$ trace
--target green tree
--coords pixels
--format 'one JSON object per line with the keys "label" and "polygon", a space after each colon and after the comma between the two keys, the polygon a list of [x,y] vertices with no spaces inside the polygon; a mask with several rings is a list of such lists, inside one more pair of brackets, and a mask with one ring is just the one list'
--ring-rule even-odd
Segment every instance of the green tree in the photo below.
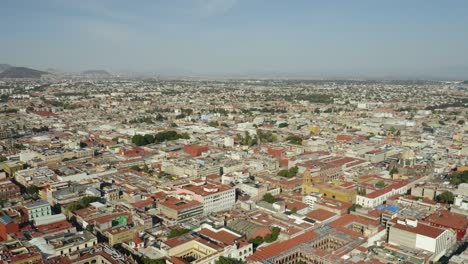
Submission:
{"label": "green tree", "polygon": [[0,155],[0,162],[8,161],[6,160],[8,159],[4,156]]}
{"label": "green tree", "polygon": [[246,262],[239,260],[222,256],[220,256],[218,260],[215,261],[215,264],[241,264],[246,263]]}
{"label": "green tree", "polygon": [[280,233],[281,229],[277,227],[273,227],[269,230],[271,230],[271,233],[266,235],[264,238],[264,241],[268,243],[270,243],[276,241]]}
{"label": "green tree", "polygon": [[140,172],[142,170],[138,165],[134,165],[130,167],[130,169]]}
{"label": "green tree", "polygon": [[289,124],[284,122],[282,123],[281,123],[277,126],[280,128],[288,127]]}
{"label": "green tree", "polygon": [[283,177],[290,178],[291,178],[297,175],[298,171],[298,167],[296,166],[289,169],[284,169],[279,171],[278,175]]}
{"label": "green tree", "polygon": [[145,264],[164,264],[167,262],[163,259],[150,259],[149,257],[145,256],[142,259],[142,263]]}
{"label": "green tree", "polygon": [[92,224],[88,224],[86,227],[86,231],[90,232],[94,232],[94,225]]}
{"label": "green tree", "polygon": [[375,182],[375,187],[380,188],[382,188],[386,186],[385,181],[381,180],[379,180],[376,184]]}
{"label": "green tree", "polygon": [[38,187],[34,185],[29,185],[31,186],[26,187],[26,193],[32,195],[37,195],[39,192],[39,187]]}
{"label": "green tree", "polygon": [[132,138],[132,143],[138,146],[142,146],[148,144],[146,141],[145,137],[142,135],[134,135]]}
{"label": "green tree", "polygon": [[89,207],[89,206],[91,203],[100,201],[101,199],[100,197],[90,196],[85,196],[87,197],[83,197],[80,201],[80,203],[83,207],[84,208]]}
{"label": "green tree", "polygon": [[460,120],[458,120],[457,124],[460,125],[464,125],[465,123],[466,122],[462,119]]}
{"label": "green tree", "polygon": [[190,231],[189,229],[173,228],[170,232],[168,236],[166,237],[168,238],[172,238],[177,237],[184,234],[189,232]]}
{"label": "green tree", "polygon": [[360,195],[361,195],[365,196],[366,194],[366,188],[358,188],[357,190],[357,194]]}
{"label": "green tree", "polygon": [[82,204],[76,203],[72,203],[68,205],[65,208],[67,212],[71,212],[84,208],[80,205]]}
{"label": "green tree", "polygon": [[291,210],[292,215],[293,214],[296,214],[297,212],[297,208],[295,207],[294,206]]}
{"label": "green tree", "polygon": [[457,186],[462,183],[468,183],[468,171],[464,171],[462,172],[457,172],[452,174],[448,176],[451,184]]}
{"label": "green tree", "polygon": [[258,236],[254,238],[252,238],[248,241],[251,243],[252,243],[254,247],[256,247],[263,243],[264,241],[263,237],[259,236]]}
{"label": "green tree", "polygon": [[446,191],[436,196],[436,200],[439,202],[443,203],[452,204],[454,201],[455,197],[453,193],[449,191]]}
{"label": "green tree", "polygon": [[267,193],[263,195],[263,201],[264,201],[271,204],[276,202],[277,200],[271,193]]}
{"label": "green tree", "polygon": [[348,209],[348,213],[352,212],[353,211],[357,211],[355,210],[362,207],[362,206],[358,204],[352,204]]}
{"label": "green tree", "polygon": [[219,125],[218,121],[211,121],[206,125],[213,127],[219,127]]}
{"label": "green tree", "polygon": [[153,143],[155,139],[153,135],[149,134],[146,134],[142,137],[144,137],[144,140],[146,144],[151,144]]}
{"label": "green tree", "polygon": [[389,174],[392,176],[396,173],[398,173],[399,172],[397,168],[395,167],[394,167],[390,170]]}
{"label": "green tree", "polygon": [[286,138],[286,139],[289,143],[297,145],[302,145],[302,140],[304,140],[300,137],[295,135],[291,135]]}

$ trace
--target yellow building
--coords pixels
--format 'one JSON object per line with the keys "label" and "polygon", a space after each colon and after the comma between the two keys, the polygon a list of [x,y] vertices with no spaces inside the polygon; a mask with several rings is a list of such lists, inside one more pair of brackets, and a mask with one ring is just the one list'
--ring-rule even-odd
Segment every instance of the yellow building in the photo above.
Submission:
{"label": "yellow building", "polygon": [[302,187],[302,194],[321,193],[323,196],[328,197],[342,201],[351,203],[355,203],[356,199],[356,188],[355,184],[351,183],[334,180],[330,183],[325,182],[321,181],[321,177],[312,177],[308,168],[304,173]]}
{"label": "yellow building", "polygon": [[191,257],[197,259],[204,259],[208,257],[214,258],[213,257],[217,258],[221,255],[216,249],[209,246],[194,239],[193,239],[174,247],[170,248],[168,252],[170,256],[185,257]]}
{"label": "yellow building", "polygon": [[321,129],[320,130],[320,126],[311,126],[307,128],[309,129],[309,131],[313,134],[317,134],[319,133]]}
{"label": "yellow building", "polygon": [[110,230],[105,232],[104,234],[109,240],[109,245],[114,246],[115,244],[119,244],[124,242],[128,242],[132,240],[135,234],[142,232],[144,230],[144,226],[137,226],[133,227],[121,227],[113,229]]}
{"label": "yellow building", "polygon": [[24,169],[24,163],[20,161],[9,161],[11,162],[6,162],[2,164],[2,167],[8,176],[9,177],[13,177],[15,172],[20,170]]}

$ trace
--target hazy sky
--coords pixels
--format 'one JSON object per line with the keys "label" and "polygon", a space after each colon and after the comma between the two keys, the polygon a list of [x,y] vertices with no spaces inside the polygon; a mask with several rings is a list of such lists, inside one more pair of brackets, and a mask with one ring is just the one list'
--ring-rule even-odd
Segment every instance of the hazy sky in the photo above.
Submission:
{"label": "hazy sky", "polygon": [[415,76],[468,78],[468,0],[381,0],[345,0],[341,1],[321,0],[164,0],[0,0],[0,62],[43,69],[50,67],[70,71],[94,69],[158,72],[165,74],[263,74],[317,76]]}

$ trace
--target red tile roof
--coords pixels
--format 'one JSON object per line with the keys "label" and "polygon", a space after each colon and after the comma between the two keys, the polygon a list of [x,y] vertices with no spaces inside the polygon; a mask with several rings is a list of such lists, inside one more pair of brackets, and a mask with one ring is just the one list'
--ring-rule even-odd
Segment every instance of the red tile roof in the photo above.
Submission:
{"label": "red tile roof", "polygon": [[427,221],[434,224],[451,228],[457,230],[466,230],[468,227],[468,218],[462,215],[451,212],[445,210],[441,210],[443,211],[436,212],[425,219],[425,221]]}
{"label": "red tile roof", "polygon": [[215,241],[221,242],[227,245],[232,245],[234,244],[236,240],[240,238],[240,236],[235,235],[226,231],[222,230],[215,232],[209,229],[204,228],[197,232],[197,233],[210,238]]}
{"label": "red tile roof", "polygon": [[312,219],[319,221],[324,221],[333,217],[337,215],[336,214],[323,209],[316,209],[306,214],[306,216]]}
{"label": "red tile roof", "polygon": [[267,259],[281,253],[282,252],[297,246],[303,243],[307,242],[311,240],[318,235],[312,230],[291,239],[284,241],[277,242],[259,249],[251,256],[247,258],[247,262],[259,261]]}
{"label": "red tile roof", "polygon": [[160,205],[176,210],[181,210],[195,206],[197,206],[201,205],[201,203],[197,201],[193,200],[192,201],[186,200],[181,200],[174,197],[170,197],[164,201],[160,203]]}
{"label": "red tile roof", "polygon": [[418,234],[429,237],[434,238],[436,238],[442,234],[445,230],[443,229],[424,224],[420,223],[417,223],[416,227],[411,226],[397,223],[397,218],[390,220],[396,224],[391,228],[396,228],[402,230],[412,233]]}

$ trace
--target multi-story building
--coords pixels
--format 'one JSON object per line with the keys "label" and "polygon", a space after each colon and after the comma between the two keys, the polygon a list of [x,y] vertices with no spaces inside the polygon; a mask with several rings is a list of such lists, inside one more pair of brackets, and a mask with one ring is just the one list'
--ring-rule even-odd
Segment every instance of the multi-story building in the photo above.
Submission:
{"label": "multi-story building", "polygon": [[184,200],[178,199],[174,197],[170,197],[158,204],[158,208],[160,212],[160,214],[170,220],[178,222],[185,222],[199,216],[202,216],[204,211],[204,207],[202,203],[198,201],[194,200]]}
{"label": "multi-story building", "polygon": [[51,215],[51,208],[50,204],[46,201],[37,201],[32,203],[24,205],[25,208],[28,216],[28,220],[31,221],[35,220],[35,219]]}
{"label": "multi-story building", "polygon": [[433,253],[431,260],[436,261],[440,259],[456,242],[456,232],[451,229],[441,228],[418,222],[418,220],[413,220],[409,219],[403,220],[397,218],[390,220],[387,224],[389,225],[388,232],[388,243],[396,246],[407,247],[411,249],[422,249]]}
{"label": "multi-story building", "polygon": [[362,176],[357,179],[358,184],[357,191],[356,203],[364,207],[368,208],[372,208],[378,206],[382,204],[390,197],[397,195],[402,195],[406,194],[411,187],[416,181],[409,182],[408,180],[391,180],[383,177],[367,175],[368,176]]}
{"label": "multi-story building", "polygon": [[20,187],[13,183],[9,180],[3,180],[5,181],[0,181],[0,200],[7,201],[15,199],[21,196]]}
{"label": "multi-story building", "polygon": [[3,171],[4,170],[8,177],[13,177],[16,172],[23,169],[24,167],[24,163],[20,161],[9,161],[2,164]]}
{"label": "multi-story building", "polygon": [[122,243],[131,241],[134,237],[134,235],[144,230],[144,226],[135,226],[131,227],[127,226],[123,227],[124,226],[116,228],[115,228],[107,230],[104,234],[108,239],[109,241],[109,245],[114,246],[114,245]]}
{"label": "multi-story building", "polygon": [[103,197],[106,202],[108,202],[115,201],[120,199],[120,193],[119,189],[114,186],[107,186],[103,188]]}
{"label": "multi-story building", "polygon": [[187,177],[190,179],[195,179],[203,177],[208,175],[215,174],[220,174],[220,166],[214,163],[208,162],[201,159],[189,159],[187,160],[178,160],[164,161],[161,168],[163,172],[181,177]]}
{"label": "multi-story building", "polygon": [[81,149],[77,150],[73,149],[49,149],[38,153],[37,156],[46,163],[55,163],[60,162],[64,159],[81,158],[87,158],[91,157],[95,154],[94,153],[93,149]]}
{"label": "multi-story building", "polygon": [[236,197],[235,194],[235,189],[225,185],[217,183],[202,181],[204,180],[193,180],[190,184],[178,186],[176,188],[176,193],[182,196],[187,194],[190,198],[203,204],[203,208],[204,216],[212,212],[217,212],[232,209],[235,204]]}
{"label": "multi-story building", "polygon": [[461,241],[465,238],[468,228],[468,218],[460,214],[455,213],[445,210],[441,210],[423,219],[428,222],[433,226],[444,228],[450,228],[456,232],[457,232],[457,240]]}
{"label": "multi-story building", "polygon": [[52,182],[50,178],[56,175],[54,172],[47,167],[40,167],[38,168],[33,168],[17,171],[14,176],[15,180],[22,185],[27,187],[28,186],[32,185],[39,186]]}
{"label": "multi-story building", "polygon": [[[0,139],[4,139],[12,137],[14,134],[14,133],[13,129],[6,127],[2,127],[4,126],[0,127]],[[0,90],[0,95],[1,93],[1,91],[4,91],[2,90]]]}
{"label": "multi-story building", "polygon": [[222,256],[242,261],[253,254],[253,245],[247,241],[245,237],[235,232],[225,228],[217,229],[208,224],[204,224],[192,233],[182,235],[182,236],[170,239],[164,242],[163,248],[167,250],[168,255],[171,256],[174,261],[183,261],[174,263],[185,263],[183,260],[192,259],[191,263],[204,264],[214,263],[218,258]]}
{"label": "multi-story building", "polygon": [[72,253],[81,250],[92,247],[97,244],[97,238],[90,232],[85,231],[83,232],[75,233],[65,232],[42,237],[34,238],[29,242],[38,248],[43,254],[49,256],[47,257],[59,256]]}

